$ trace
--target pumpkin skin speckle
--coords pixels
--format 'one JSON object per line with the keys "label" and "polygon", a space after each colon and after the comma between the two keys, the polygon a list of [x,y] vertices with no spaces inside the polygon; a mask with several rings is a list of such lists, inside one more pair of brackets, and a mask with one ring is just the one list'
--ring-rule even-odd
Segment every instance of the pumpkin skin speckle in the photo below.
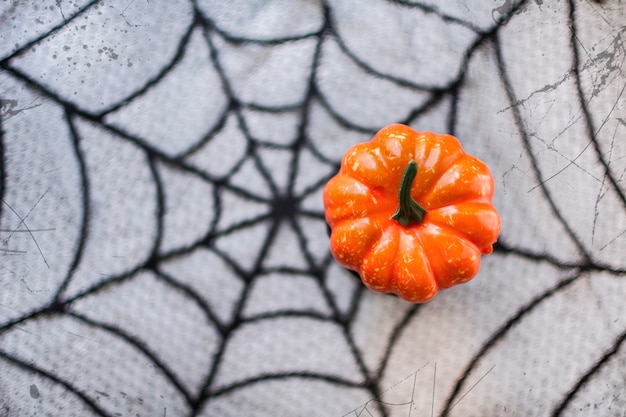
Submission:
{"label": "pumpkin skin speckle", "polygon": [[418,132],[405,125],[395,124],[381,129],[371,141],[354,145],[344,155],[339,172],[326,184],[323,195],[326,220],[331,230],[330,249],[336,261],[345,267],[357,272],[366,286],[374,291],[395,294],[406,301],[417,303],[429,301],[442,289],[469,281],[479,272],[481,254],[490,254],[501,229],[501,220],[492,202],[494,191],[494,179],[487,166],[477,158],[464,152],[460,142],[452,135]]}

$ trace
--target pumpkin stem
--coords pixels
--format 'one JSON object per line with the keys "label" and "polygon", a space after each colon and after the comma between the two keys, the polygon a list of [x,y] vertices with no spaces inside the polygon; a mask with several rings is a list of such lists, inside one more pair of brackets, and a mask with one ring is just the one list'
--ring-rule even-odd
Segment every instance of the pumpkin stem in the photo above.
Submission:
{"label": "pumpkin stem", "polygon": [[411,197],[411,190],[413,181],[417,174],[418,167],[415,161],[411,160],[405,170],[399,187],[398,198],[399,203],[395,213],[390,218],[397,221],[403,226],[406,226],[413,222],[421,222],[427,210]]}

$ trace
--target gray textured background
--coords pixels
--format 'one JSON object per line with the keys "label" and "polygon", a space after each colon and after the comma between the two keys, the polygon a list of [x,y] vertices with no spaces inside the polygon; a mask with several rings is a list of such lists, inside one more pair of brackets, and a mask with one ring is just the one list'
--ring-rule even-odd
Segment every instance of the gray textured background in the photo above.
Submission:
{"label": "gray textured background", "polygon": [[[489,416],[622,416],[626,414],[626,75],[626,4],[622,1],[425,1],[350,0],[192,1],[5,1],[0,2],[1,197],[0,220],[0,416]],[[347,148],[391,122],[405,122],[417,129],[456,134],[467,150],[489,164],[496,181],[495,203],[504,221],[500,241],[472,282],[440,293],[432,302],[419,306],[367,291],[330,258],[320,192]]]}

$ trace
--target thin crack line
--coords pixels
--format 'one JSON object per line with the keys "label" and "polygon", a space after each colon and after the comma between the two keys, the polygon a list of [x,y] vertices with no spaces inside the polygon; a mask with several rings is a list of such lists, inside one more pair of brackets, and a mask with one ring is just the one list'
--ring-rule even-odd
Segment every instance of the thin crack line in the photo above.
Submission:
{"label": "thin crack line", "polygon": [[44,255],[38,242],[34,235],[28,226],[25,222],[25,218],[22,218],[13,208],[10,204],[3,200],[2,203],[7,206],[20,221],[20,225],[22,225],[25,227],[37,248],[39,253],[49,270],[50,266]]}
{"label": "thin crack line", "polygon": [[495,364],[480,378],[454,403],[450,406],[449,411],[451,410],[459,404],[479,383],[486,377],[491,373],[496,366],[496,364]]}

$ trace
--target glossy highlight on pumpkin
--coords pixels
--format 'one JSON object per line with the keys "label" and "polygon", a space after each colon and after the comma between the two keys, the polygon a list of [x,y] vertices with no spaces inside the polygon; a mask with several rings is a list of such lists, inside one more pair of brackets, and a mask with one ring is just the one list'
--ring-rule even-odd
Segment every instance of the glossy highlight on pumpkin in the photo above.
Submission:
{"label": "glossy highlight on pumpkin", "polygon": [[[366,286],[375,291],[395,294],[409,302],[419,303],[431,300],[441,289],[469,281],[479,272],[481,254],[490,254],[501,229],[501,220],[492,202],[494,191],[494,179],[487,166],[477,158],[465,153],[459,141],[450,135],[416,131],[406,125],[394,124],[381,129],[371,141],[354,145],[344,155],[339,172],[324,187],[325,218],[331,229],[330,242],[331,252],[338,263],[358,273]],[[413,221],[398,221],[399,199],[419,210],[406,210],[418,213]],[[410,187],[410,193],[398,198],[404,177],[404,186]],[[418,172],[407,179],[406,174],[416,167]]]}

